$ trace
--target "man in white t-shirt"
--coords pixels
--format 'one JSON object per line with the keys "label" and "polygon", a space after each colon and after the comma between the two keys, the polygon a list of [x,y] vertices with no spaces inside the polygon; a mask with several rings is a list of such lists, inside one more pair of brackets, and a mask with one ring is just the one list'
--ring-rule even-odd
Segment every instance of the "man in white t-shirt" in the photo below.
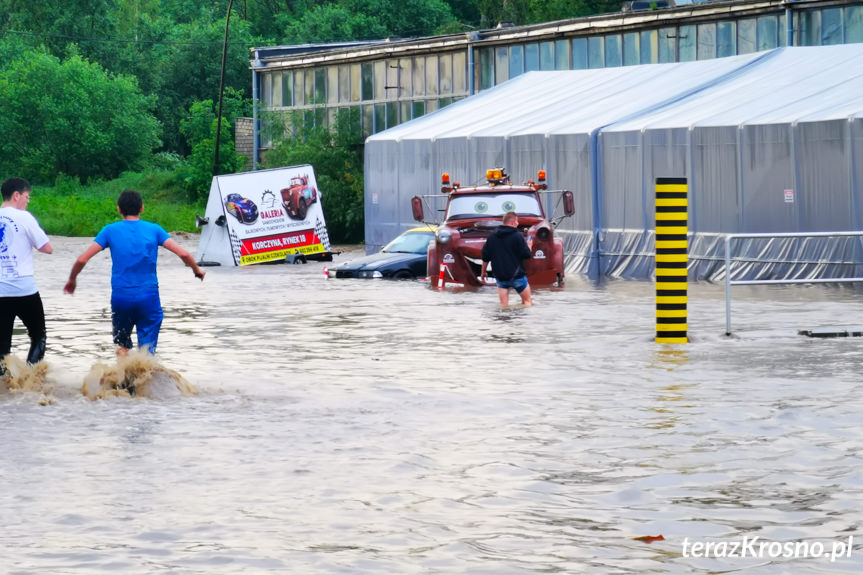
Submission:
{"label": "man in white t-shirt", "polygon": [[[33,248],[48,255],[53,252],[49,239],[33,215],[26,211],[30,199],[31,185],[23,178],[9,178],[1,184],[2,204],[0,208],[0,360],[10,354],[14,320],[20,318],[27,330],[31,343],[27,359],[30,364],[38,363],[44,356],[46,345],[46,333],[44,309],[34,277]],[[0,373],[5,367],[0,361]]]}

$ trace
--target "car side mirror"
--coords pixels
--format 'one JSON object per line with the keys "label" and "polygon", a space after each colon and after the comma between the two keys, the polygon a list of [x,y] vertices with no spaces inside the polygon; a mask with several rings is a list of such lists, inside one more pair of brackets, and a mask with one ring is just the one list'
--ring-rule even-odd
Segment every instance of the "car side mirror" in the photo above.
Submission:
{"label": "car side mirror", "polygon": [[422,199],[418,196],[414,196],[411,200],[412,213],[413,217],[416,221],[421,222],[424,220],[424,216],[422,203]]}
{"label": "car side mirror", "polygon": [[564,191],[563,196],[564,212],[566,216],[572,216],[575,212],[574,201],[574,197],[572,191]]}

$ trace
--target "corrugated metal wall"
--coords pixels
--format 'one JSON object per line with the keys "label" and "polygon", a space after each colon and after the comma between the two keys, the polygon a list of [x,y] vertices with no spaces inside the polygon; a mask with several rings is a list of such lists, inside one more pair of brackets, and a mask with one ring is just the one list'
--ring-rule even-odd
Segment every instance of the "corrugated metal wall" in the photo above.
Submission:
{"label": "corrugated metal wall", "polygon": [[[692,278],[714,278],[722,271],[723,234],[738,232],[798,232],[859,230],[863,210],[863,108],[863,45],[789,48],[719,60],[595,70],[529,73],[430,115],[368,138],[366,146],[366,241],[374,250],[411,225],[410,196],[437,193],[443,171],[464,184],[479,181],[488,167],[505,166],[514,180],[529,180],[540,169],[547,169],[550,187],[574,191],[578,213],[560,224],[567,243],[567,269],[572,272],[648,278],[653,272],[653,183],[657,177],[687,177],[690,185],[690,269]],[[848,277],[856,273],[861,260],[859,239],[752,240],[742,245],[746,256],[765,260],[740,269],[748,277],[827,272]],[[806,263],[796,268],[790,264],[797,259]]]}

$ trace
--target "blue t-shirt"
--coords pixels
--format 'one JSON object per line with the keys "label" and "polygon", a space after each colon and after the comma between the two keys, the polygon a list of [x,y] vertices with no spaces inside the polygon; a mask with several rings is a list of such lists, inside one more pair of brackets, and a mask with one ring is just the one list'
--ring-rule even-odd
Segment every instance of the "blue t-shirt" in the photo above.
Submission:
{"label": "blue t-shirt", "polygon": [[111,283],[114,296],[125,297],[140,297],[158,292],[158,282],[156,273],[158,249],[171,236],[158,224],[142,220],[123,220],[105,226],[93,240],[104,248],[110,249],[112,260],[112,274]]}

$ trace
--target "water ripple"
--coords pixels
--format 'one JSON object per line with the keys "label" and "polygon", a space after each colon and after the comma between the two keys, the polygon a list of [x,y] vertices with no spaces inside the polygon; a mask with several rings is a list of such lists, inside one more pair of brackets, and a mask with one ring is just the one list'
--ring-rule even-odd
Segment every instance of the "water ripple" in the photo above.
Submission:
{"label": "water ripple", "polygon": [[[47,406],[28,394],[0,395],[3,446],[0,544],[10,573],[171,573],[216,575],[237,573],[428,574],[627,573],[858,573],[863,567],[858,537],[863,521],[863,433],[861,422],[861,339],[814,340],[798,336],[797,329],[835,324],[861,315],[863,293],[834,287],[735,288],[735,338],[725,338],[723,286],[691,285],[688,346],[654,345],[654,299],[650,282],[612,281],[597,285],[573,277],[564,290],[536,290],[536,308],[500,310],[493,290],[438,293],[419,282],[324,281],[319,264],[210,269],[203,284],[166,251],[159,260],[164,320],[158,358],[200,389],[198,396],[153,400],[118,398],[94,402],[80,396],[80,382],[94,363],[111,361],[108,258],[98,255],[85,269],[74,297],[60,293],[72,261],[90,240],[53,237],[54,256],[37,255],[37,278],[48,315],[50,380],[56,400]],[[685,556],[684,541],[729,543],[756,536],[765,541],[825,543],[856,539],[850,556],[827,558]],[[16,330],[14,354],[26,354],[25,335]],[[635,538],[658,535],[664,539],[648,543]]]}

